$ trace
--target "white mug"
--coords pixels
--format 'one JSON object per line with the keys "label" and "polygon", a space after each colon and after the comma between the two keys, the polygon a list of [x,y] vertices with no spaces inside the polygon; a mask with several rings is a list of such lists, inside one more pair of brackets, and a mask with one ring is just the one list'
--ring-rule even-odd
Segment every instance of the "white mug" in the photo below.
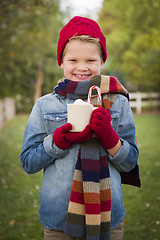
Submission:
{"label": "white mug", "polygon": [[84,130],[85,128],[90,122],[91,115],[93,110],[96,109],[92,104],[81,104],[83,105],[77,104],[67,104],[68,122],[72,124],[72,130],[69,131],[74,132],[80,132]]}

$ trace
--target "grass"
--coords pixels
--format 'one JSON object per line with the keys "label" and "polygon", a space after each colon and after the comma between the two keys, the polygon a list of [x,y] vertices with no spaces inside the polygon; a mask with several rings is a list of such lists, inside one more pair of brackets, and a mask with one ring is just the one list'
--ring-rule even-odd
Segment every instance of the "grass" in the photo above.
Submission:
{"label": "grass", "polygon": [[0,239],[15,240],[29,239],[30,240],[43,239],[43,229],[40,224],[38,216],[39,200],[40,187],[42,179],[42,173],[31,175],[27,175],[22,169],[19,157],[21,151],[23,136],[28,116],[18,116],[8,123],[5,128],[0,131],[0,186]]}
{"label": "grass", "polygon": [[[2,240],[38,240],[43,239],[43,229],[39,222],[38,214],[40,186],[42,179],[42,171],[33,175],[27,175],[22,169],[19,157],[21,150],[23,136],[28,116],[22,115],[15,117],[12,121],[8,122],[4,129],[0,129],[0,235]],[[160,183],[159,179],[160,173],[160,149],[159,145],[160,133],[159,125],[160,119],[160,115],[134,115],[137,129],[137,139],[140,152],[139,162],[142,185],[141,189],[130,186],[123,186],[124,198],[124,203],[127,214],[125,219],[124,232],[125,230],[124,240],[156,240],[160,239]]]}
{"label": "grass", "polygon": [[160,183],[159,179],[160,173],[160,146],[159,148],[160,140],[160,130],[159,126],[160,120],[160,115],[134,115],[137,131],[137,140],[140,152],[139,161],[140,167],[140,171],[142,186],[140,189],[132,187],[127,186],[123,186],[124,199],[124,203],[127,214],[125,219],[125,223],[126,223],[124,228],[125,232],[125,240],[129,239],[140,240],[156,240],[160,239]]}

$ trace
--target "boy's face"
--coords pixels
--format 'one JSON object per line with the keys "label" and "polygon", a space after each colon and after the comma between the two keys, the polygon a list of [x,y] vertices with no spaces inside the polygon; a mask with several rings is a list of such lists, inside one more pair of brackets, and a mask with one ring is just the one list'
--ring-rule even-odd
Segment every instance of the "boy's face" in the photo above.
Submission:
{"label": "boy's face", "polygon": [[93,43],[85,42],[83,42],[79,40],[71,40],[66,46],[64,53],[63,61],[61,65],[62,70],[63,69],[64,73],[64,77],[70,80],[77,81],[82,81],[89,80],[95,75],[99,75],[103,67],[103,62],[101,58],[99,53],[97,44]]}

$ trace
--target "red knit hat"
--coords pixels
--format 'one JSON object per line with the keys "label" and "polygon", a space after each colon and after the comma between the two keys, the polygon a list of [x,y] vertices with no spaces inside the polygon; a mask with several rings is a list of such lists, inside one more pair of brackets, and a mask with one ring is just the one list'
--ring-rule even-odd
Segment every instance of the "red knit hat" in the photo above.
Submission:
{"label": "red knit hat", "polygon": [[107,58],[106,41],[106,39],[101,30],[99,26],[95,21],[85,17],[75,16],[64,26],[60,32],[60,35],[57,48],[57,57],[59,67],[61,64],[61,60],[64,48],[69,41],[70,38],[74,36],[83,35],[88,35],[94,38],[98,38],[102,49],[103,55],[103,61],[105,62]]}

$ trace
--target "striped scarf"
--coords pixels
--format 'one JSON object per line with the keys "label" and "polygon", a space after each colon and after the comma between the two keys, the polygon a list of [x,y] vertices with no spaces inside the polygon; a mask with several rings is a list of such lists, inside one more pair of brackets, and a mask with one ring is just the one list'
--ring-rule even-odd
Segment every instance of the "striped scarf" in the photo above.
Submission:
{"label": "striped scarf", "polygon": [[[111,197],[110,176],[108,162],[107,152],[102,146],[97,138],[94,137],[89,140],[82,143],[77,157],[77,161],[74,174],[67,217],[66,220],[65,233],[70,236],[84,238],[88,240],[104,240],[110,239],[110,230],[111,208]],[[55,92],[63,96],[74,99],[80,98],[83,99],[87,99],[89,88],[95,85],[100,88],[103,100],[100,106],[97,102],[97,92],[93,92],[92,103],[96,106],[103,107],[106,109],[110,109],[116,98],[118,93],[125,96],[129,99],[128,93],[115,77],[112,77],[100,75],[96,75],[88,81],[77,82],[66,79],[59,83],[57,87],[55,87]],[[138,165],[130,173],[121,173],[122,183],[140,186],[139,178]]]}

